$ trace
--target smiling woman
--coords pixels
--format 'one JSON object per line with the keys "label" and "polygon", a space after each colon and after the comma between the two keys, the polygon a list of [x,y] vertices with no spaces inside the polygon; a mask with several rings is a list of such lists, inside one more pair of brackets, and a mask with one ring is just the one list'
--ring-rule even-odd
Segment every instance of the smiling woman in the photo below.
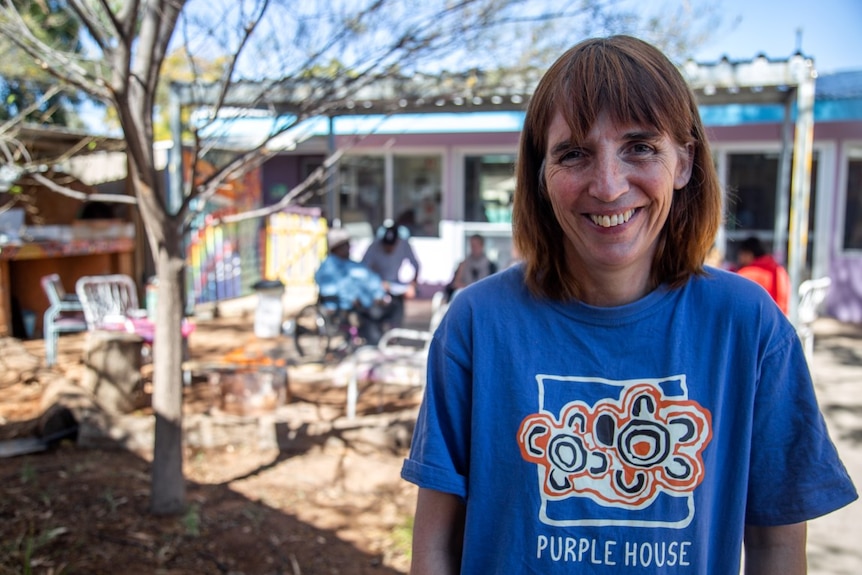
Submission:
{"label": "smiling woman", "polygon": [[676,146],[668,137],[653,130],[615,123],[605,111],[600,114],[583,141],[573,142],[572,132],[561,113],[556,112],[549,128],[549,141],[552,145],[544,160],[543,187],[552,207],[555,217],[568,241],[564,254],[568,265],[564,269],[570,272],[574,289],[582,301],[595,305],[621,305],[641,298],[656,287],[650,271],[657,250],[658,240],[671,208],[674,191],[682,189],[688,182],[691,172],[690,144]]}
{"label": "smiling woman", "polygon": [[694,96],[672,63],[652,45],[628,36],[585,40],[561,56],[540,81],[526,114],[516,172],[512,237],[525,262],[465,287],[453,300],[430,346],[426,392],[402,477],[420,486],[414,530],[413,573],[571,573],[573,563],[601,564],[605,573],[681,573],[702,575],[739,572],[744,538],[747,573],[805,573],[805,521],[851,503],[858,496],[823,425],[804,353],[793,327],[762,289],[739,276],[703,266],[722,217],[719,184]]}
{"label": "smiling woman", "polygon": [[[721,192],[695,98],[674,65],[657,50],[641,50],[641,41],[614,41],[614,58],[602,41],[571,50],[550,68],[533,96],[524,125],[517,175],[523,193],[515,196],[515,238],[527,264],[527,283],[532,291],[554,298],[582,297],[583,281],[580,267],[572,270],[568,245],[555,239],[562,230],[553,196],[548,203],[550,169],[556,165],[581,169],[589,155],[594,177],[615,178],[603,184],[619,186],[636,175],[641,179],[651,173],[645,166],[663,166],[673,183],[651,193],[655,201],[665,192],[674,196],[674,201],[656,211],[656,203],[634,198],[646,192],[634,188],[607,201],[601,197],[617,193],[592,189],[594,216],[622,214],[628,209],[647,207],[646,214],[635,213],[635,220],[652,220],[652,242],[648,241],[647,279],[638,278],[653,288],[663,281],[677,285],[694,273],[701,273],[703,260],[712,245],[721,217]],[[596,156],[599,137],[604,138],[605,156]],[[616,165],[607,164],[609,150],[620,163]],[[609,128],[614,128],[616,142],[609,142]],[[553,234],[546,234],[546,225],[556,229]],[[570,156],[575,151],[577,162]]]}

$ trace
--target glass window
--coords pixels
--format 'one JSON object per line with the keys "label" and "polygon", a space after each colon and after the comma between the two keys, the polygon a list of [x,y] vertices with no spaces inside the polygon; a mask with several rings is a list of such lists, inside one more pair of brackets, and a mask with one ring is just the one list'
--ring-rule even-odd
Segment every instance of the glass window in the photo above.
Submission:
{"label": "glass window", "polygon": [[843,243],[844,249],[851,250],[862,250],[862,146],[850,149],[848,156],[848,162],[846,192],[844,216]]}
{"label": "glass window", "polygon": [[339,179],[336,187],[339,191],[339,212],[338,216],[344,224],[363,222],[368,222],[375,228],[382,224],[385,216],[384,211],[384,199],[385,183],[384,158],[375,156],[345,156],[340,160]]}
{"label": "glass window", "polygon": [[[776,191],[779,172],[779,153],[744,153],[728,154],[728,177],[727,220],[726,224],[728,243],[725,256],[728,261],[735,262],[736,244],[752,234],[760,237],[769,251],[775,252],[774,241],[774,233],[776,210]],[[817,189],[818,157],[816,152],[812,159],[808,222],[808,232],[807,261],[810,265],[813,250]],[[786,216],[789,225],[792,198],[788,198],[788,212]]]}
{"label": "glass window", "polygon": [[465,196],[464,217],[466,221],[504,223],[511,223],[512,203],[514,192],[514,154],[492,154],[494,155],[470,156],[465,157]]}
{"label": "glass window", "polygon": [[728,154],[728,208],[727,227],[729,231],[737,230],[752,231],[773,231],[775,223],[775,200],[778,175],[779,155],[775,154]]}
{"label": "glass window", "polygon": [[413,236],[438,236],[440,218],[442,163],[440,156],[393,156],[393,209],[396,222],[407,227]]}

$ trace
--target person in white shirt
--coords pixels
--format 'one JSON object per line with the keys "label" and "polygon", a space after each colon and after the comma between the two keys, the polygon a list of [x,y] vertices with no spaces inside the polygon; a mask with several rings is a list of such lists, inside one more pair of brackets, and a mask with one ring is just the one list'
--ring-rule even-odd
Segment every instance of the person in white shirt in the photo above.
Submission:
{"label": "person in white shirt", "polygon": [[[392,298],[391,309],[388,322],[391,327],[398,327],[403,324],[405,299],[415,297],[420,264],[408,240],[408,234],[404,228],[392,223],[387,223],[383,229],[381,235],[370,244],[362,259],[362,263],[380,276],[383,282],[384,287]],[[409,279],[405,281],[399,274],[405,261],[409,263],[413,270]]]}

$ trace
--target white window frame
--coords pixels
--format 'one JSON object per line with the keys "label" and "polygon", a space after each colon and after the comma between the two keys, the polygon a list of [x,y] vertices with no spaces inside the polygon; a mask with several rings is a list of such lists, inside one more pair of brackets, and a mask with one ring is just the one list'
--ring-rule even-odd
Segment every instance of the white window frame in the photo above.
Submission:
{"label": "white window frame", "polygon": [[845,208],[847,200],[847,189],[849,174],[849,170],[850,148],[862,150],[862,139],[848,139],[841,142],[840,162],[838,168],[838,184],[837,188],[835,209],[836,215],[834,233],[834,244],[836,248],[835,252],[841,254],[842,257],[858,258],[862,258],[862,249],[858,249],[846,248],[844,244],[844,230],[846,214]]}
{"label": "white window frame", "polygon": [[517,146],[499,145],[497,146],[460,146],[452,148],[452,175],[450,200],[452,203],[450,211],[442,212],[451,216],[445,219],[457,221],[464,221],[464,202],[466,189],[465,182],[465,162],[467,156],[476,156],[502,154],[513,155],[517,159],[518,150]]}
{"label": "white window frame", "polygon": [[[441,183],[443,187],[442,202],[445,205],[447,195],[445,191],[447,182],[448,164],[447,148],[443,146],[420,146],[400,147],[395,143],[391,143],[384,147],[358,148],[344,154],[345,157],[356,157],[367,156],[382,157],[384,161],[384,219],[394,219],[394,156],[438,156],[441,161]],[[442,205],[441,214],[445,213]]]}
{"label": "white window frame", "polygon": [[[815,210],[814,249],[812,257],[813,261],[808,262],[814,278],[824,275],[828,266],[830,245],[834,239],[829,235],[834,232],[830,223],[831,213],[831,203],[834,180],[830,166],[834,166],[835,150],[835,143],[830,141],[815,141],[812,150],[817,156],[819,169],[816,182],[818,192],[816,205],[808,207]],[[722,207],[726,210],[727,202],[728,154],[754,154],[775,153],[780,155],[782,151],[782,142],[777,140],[752,140],[742,141],[710,142],[711,151],[715,160],[722,191]],[[726,253],[727,229],[723,219],[718,235],[717,241],[722,252]],[[846,173],[846,160],[843,167]]]}

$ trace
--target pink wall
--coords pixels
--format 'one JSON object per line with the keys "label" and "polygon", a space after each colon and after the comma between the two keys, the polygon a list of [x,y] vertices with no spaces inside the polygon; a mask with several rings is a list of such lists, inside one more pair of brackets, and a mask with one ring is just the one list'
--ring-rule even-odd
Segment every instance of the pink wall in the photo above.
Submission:
{"label": "pink wall", "polygon": [[412,147],[440,147],[463,146],[516,146],[519,138],[519,133],[506,132],[498,133],[473,133],[405,134],[374,134],[364,138],[359,143],[353,144],[353,137],[340,136],[336,138],[338,147],[352,145],[356,148],[379,148],[395,146]]}

